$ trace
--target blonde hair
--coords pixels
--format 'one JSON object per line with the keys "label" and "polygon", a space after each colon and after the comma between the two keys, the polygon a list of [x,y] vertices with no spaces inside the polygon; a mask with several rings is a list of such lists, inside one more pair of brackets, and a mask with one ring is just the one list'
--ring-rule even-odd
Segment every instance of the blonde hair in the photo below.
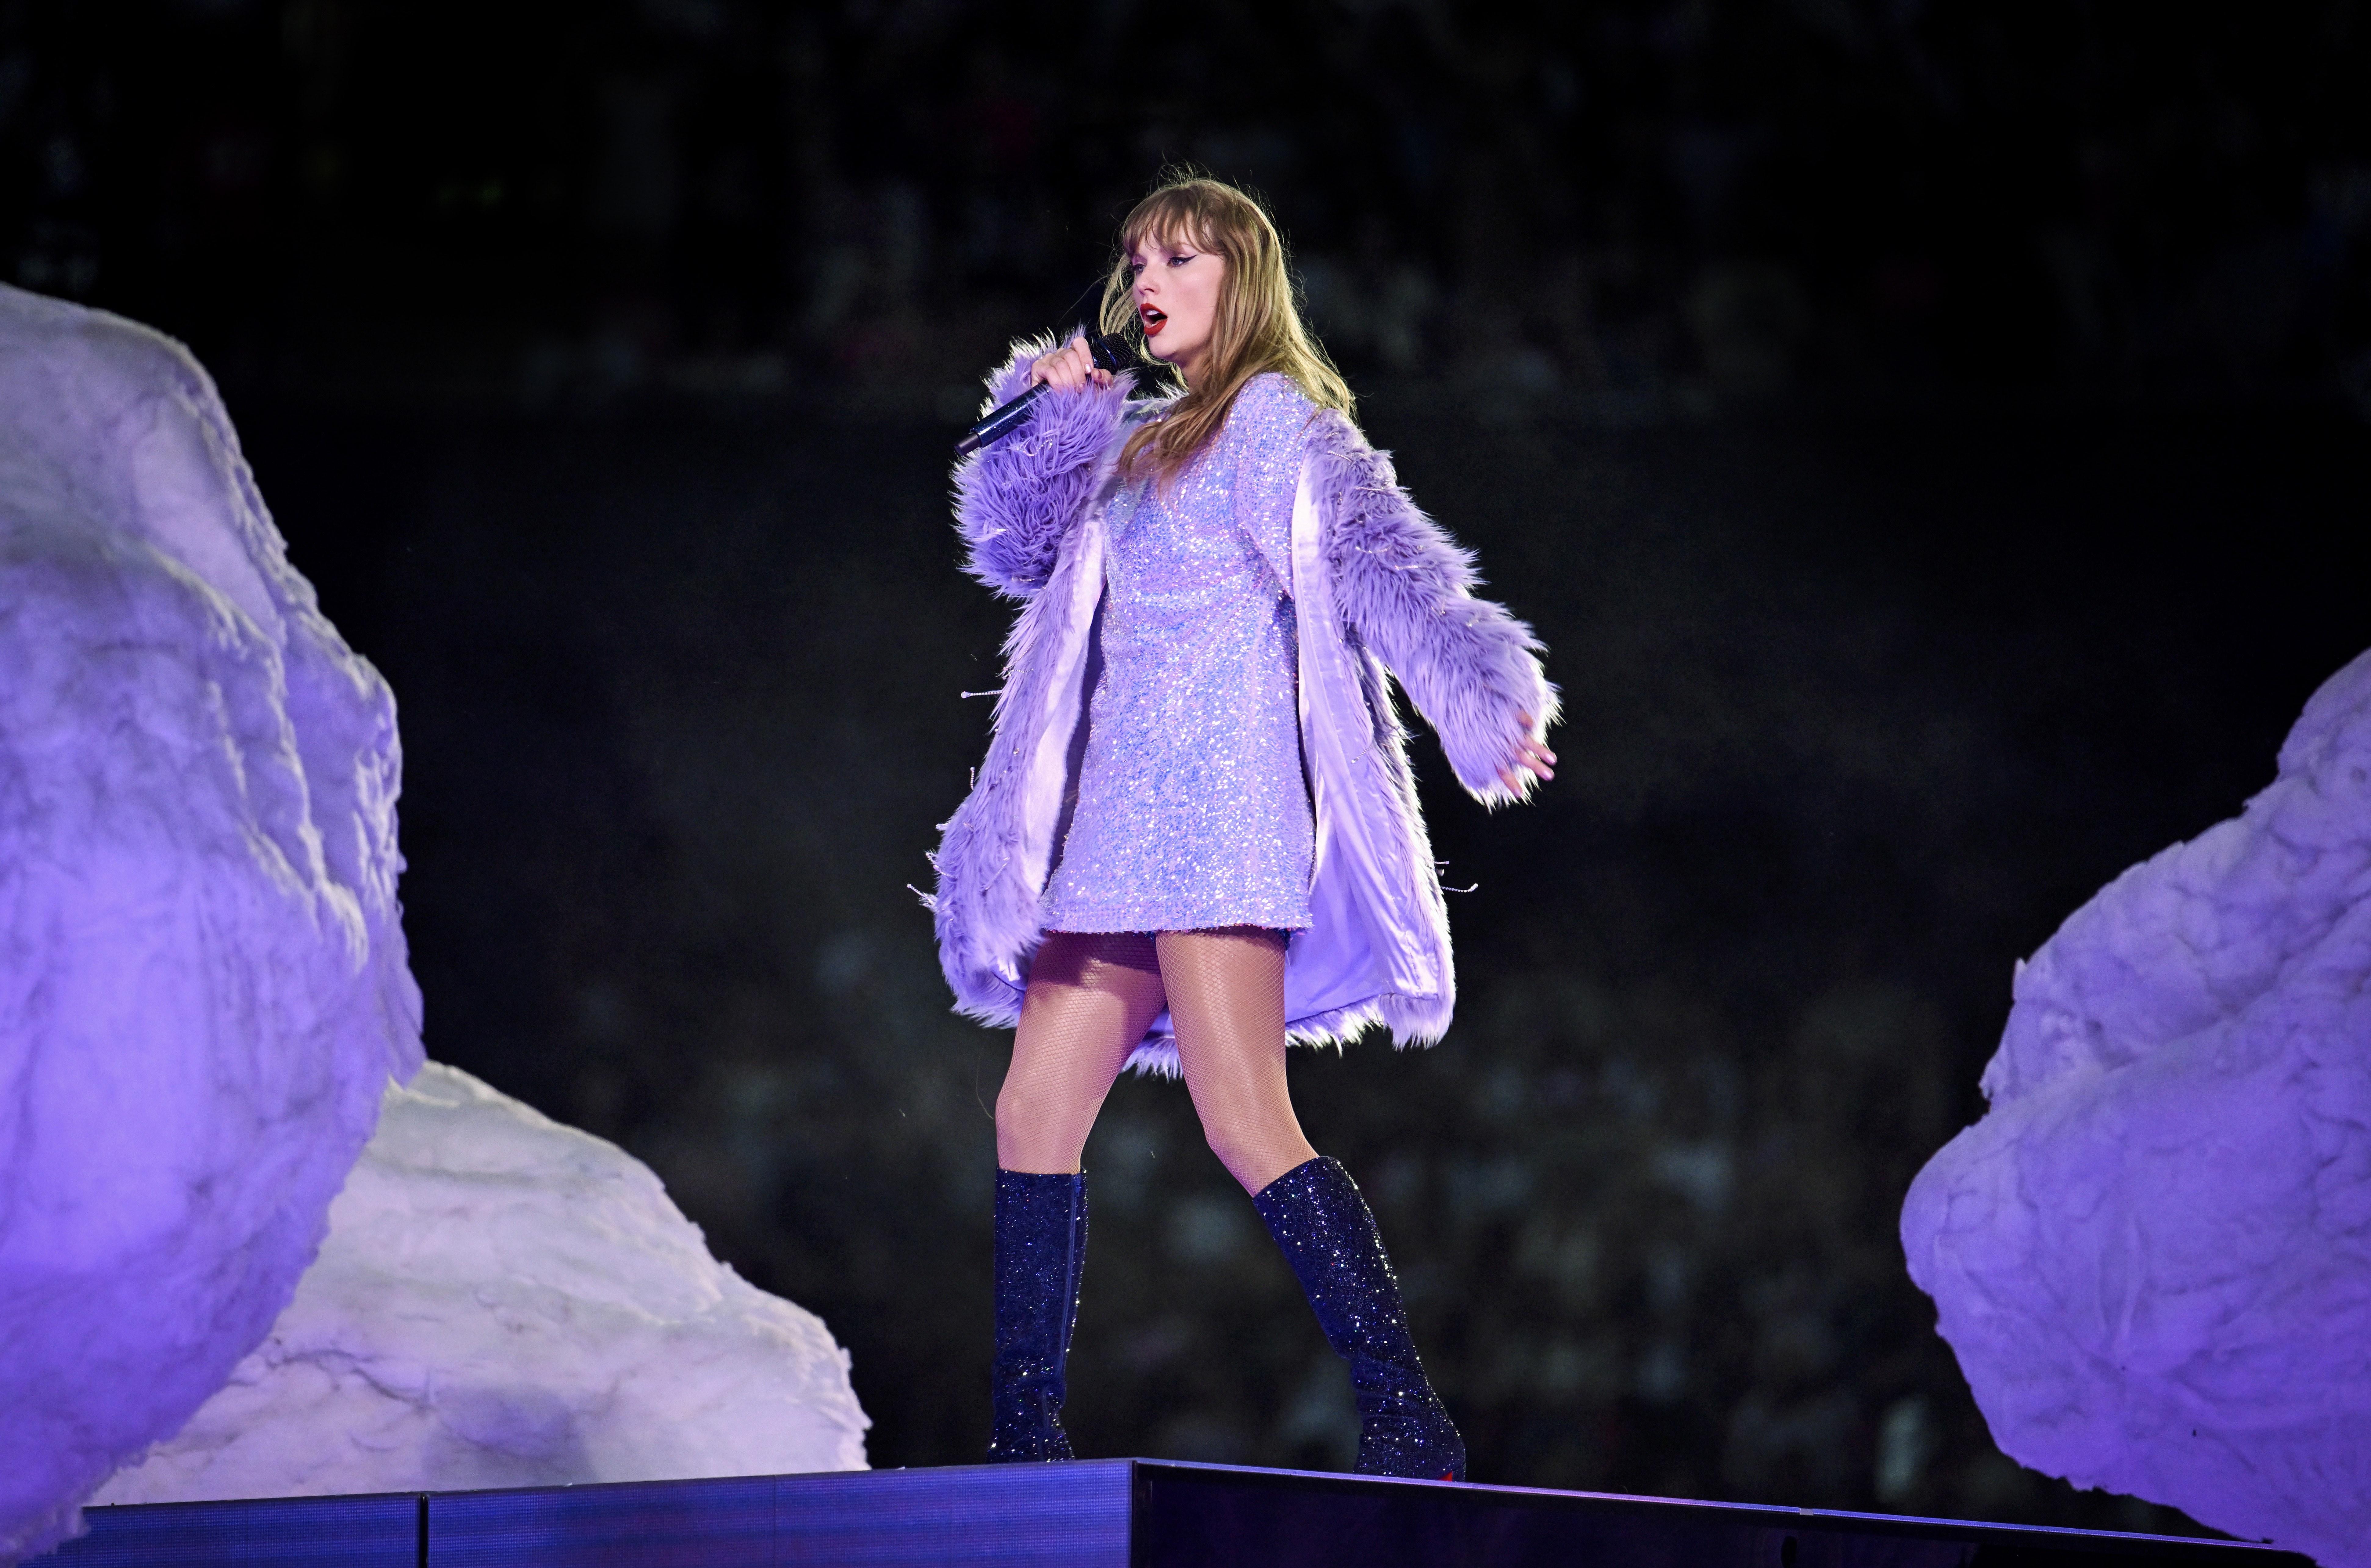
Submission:
{"label": "blonde hair", "polygon": [[1185,242],[1225,260],[1209,347],[1194,384],[1161,421],[1145,423],[1130,435],[1119,458],[1120,472],[1133,476],[1143,463],[1164,486],[1220,431],[1241,389],[1255,375],[1273,371],[1290,377],[1314,404],[1351,414],[1354,399],[1345,381],[1301,320],[1283,242],[1267,213],[1254,195],[1189,169],[1171,173],[1128,213],[1121,227],[1118,251],[1105,288],[1100,316],[1105,334],[1124,337],[1141,356],[1149,353],[1134,302],[1130,256],[1143,242]]}

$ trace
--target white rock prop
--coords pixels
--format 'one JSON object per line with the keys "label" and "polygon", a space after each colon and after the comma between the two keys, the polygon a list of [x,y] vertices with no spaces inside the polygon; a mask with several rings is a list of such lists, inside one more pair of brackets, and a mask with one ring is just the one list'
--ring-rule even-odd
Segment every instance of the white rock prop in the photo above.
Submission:
{"label": "white rock prop", "polygon": [[1914,1182],[1901,1220],[1904,1251],[2003,1451],[2038,1470],[2175,1505],[2221,1530],[2303,1551],[2331,1565],[2371,1565],[2371,654],[2364,654],[2317,692],[2280,753],[2278,778],[2236,818],[2130,870],[2074,915],[2018,974],[2006,1037],[1983,1078],[1991,1112],[1945,1147]]}
{"label": "white rock prop", "polygon": [[75,1505],[116,1467],[181,1426],[272,1326],[320,1240],[330,1203],[373,1128],[384,1084],[419,1064],[419,997],[409,974],[395,894],[399,755],[390,691],[323,617],[267,515],[214,387],[185,350],[125,320],[0,286],[0,1562],[39,1551],[75,1528]]}
{"label": "white rock prop", "polygon": [[715,1259],[649,1169],[610,1143],[555,1123],[452,1067],[430,1063],[408,1089],[390,1089],[376,1133],[331,1209],[329,1239],[271,1334],[175,1438],[107,1484],[97,1502],[133,1503],[808,1472],[864,1468],[864,1417],[849,1380],[849,1358],[815,1315],[753,1286]]}

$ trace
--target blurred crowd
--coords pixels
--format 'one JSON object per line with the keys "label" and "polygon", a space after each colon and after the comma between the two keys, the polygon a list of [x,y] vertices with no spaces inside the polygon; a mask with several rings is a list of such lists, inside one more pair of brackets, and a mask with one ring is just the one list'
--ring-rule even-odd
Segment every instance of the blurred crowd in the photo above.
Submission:
{"label": "blurred crowd", "polygon": [[566,402],[650,387],[751,393],[861,385],[959,410],[982,363],[1013,333],[1069,321],[1106,259],[1114,221],[1164,164],[1188,162],[1265,190],[1299,253],[1313,317],[1353,376],[1430,379],[1638,410],[1773,394],[1998,387],[2114,398],[2371,398],[2370,20],[2341,0],[2283,7],[1978,5],[1972,0],[1608,0],[1588,5],[1333,0],[1173,9],[1104,0],[979,6],[951,0],[523,0],[467,6],[452,0],[6,0],[0,4],[0,267],[20,285],[108,305],[184,334],[228,375],[286,386]]}
{"label": "blurred crowd", "polygon": [[[2342,411],[2270,409],[1853,421],[1500,420],[1379,392],[1367,421],[1422,502],[1479,552],[1494,588],[1540,629],[1567,707],[1558,778],[1534,806],[1487,814],[1454,790],[1428,735],[1414,747],[1458,940],[1461,1006],[1440,1046],[1398,1055],[1381,1038],[1293,1068],[1303,1124],[1370,1192],[1405,1275],[1420,1344],[1487,1481],[2111,1527],[2180,1526],[2169,1513],[2047,1482],[1998,1453],[1903,1262],[1895,1217],[1914,1171],[1983,1105],[1974,1087],[2007,1016],[2011,963],[2124,866],[2230,813],[2256,788],[2305,695],[2370,638],[2354,576],[2330,564],[2371,497],[2360,426]],[[956,1018],[913,893],[980,755],[1009,610],[959,573],[945,509],[947,428],[931,414],[660,404],[571,418],[406,413],[266,400],[242,431],[296,559],[399,695],[405,747],[403,897],[432,1054],[641,1155],[744,1275],[820,1312],[851,1351],[876,1465],[975,1463],[986,1433],[991,1116],[1011,1036]],[[1094,1220],[1069,1420],[1083,1451],[1316,1467],[1344,1463],[1356,1435],[1347,1386],[1248,1201],[1205,1147],[1180,1085],[1120,1084],[1087,1151]],[[2244,532],[2246,548],[2167,548]]]}

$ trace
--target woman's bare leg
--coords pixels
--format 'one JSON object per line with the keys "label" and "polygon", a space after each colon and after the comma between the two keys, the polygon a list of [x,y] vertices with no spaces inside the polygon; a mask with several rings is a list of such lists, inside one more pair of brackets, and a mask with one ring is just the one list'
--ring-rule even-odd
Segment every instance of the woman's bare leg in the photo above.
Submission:
{"label": "woman's bare leg", "polygon": [[1209,1146],[1245,1191],[1255,1193],[1286,1172],[1315,1158],[1292,1110],[1287,1078],[1283,983],[1285,936],[1255,927],[1160,933],[1156,940],[1158,959],[1186,1083]]}
{"label": "woman's bare leg", "polygon": [[1462,1481],[1466,1468],[1463,1440],[1425,1376],[1411,1337],[1400,1291],[1374,1221],[1354,1182],[1336,1161],[1317,1158],[1299,1127],[1287,1086],[1283,979],[1285,938],[1273,930],[1235,928],[1158,934],[1157,950],[1187,1084],[1213,1151],[1247,1191],[1303,1288],[1331,1346],[1349,1363],[1362,1424],[1358,1470],[1371,1473]]}
{"label": "woman's bare leg", "polygon": [[1067,1357],[1076,1321],[1088,1228],[1081,1152],[1093,1121],[1120,1067],[1164,1002],[1152,944],[1147,936],[1052,933],[1045,939],[1031,970],[1011,1065],[996,1102],[999,1163],[995,1207],[995,1354],[991,1368],[991,1462],[1070,1459],[1074,1450],[1058,1418],[1067,1392]]}
{"label": "woman's bare leg", "polygon": [[1032,966],[1010,1066],[995,1105],[999,1165],[1006,1171],[1073,1174],[1081,1170],[1083,1148],[1101,1106],[1125,1061],[1166,1002],[1153,940],[1142,934],[1091,934],[1048,933]]}

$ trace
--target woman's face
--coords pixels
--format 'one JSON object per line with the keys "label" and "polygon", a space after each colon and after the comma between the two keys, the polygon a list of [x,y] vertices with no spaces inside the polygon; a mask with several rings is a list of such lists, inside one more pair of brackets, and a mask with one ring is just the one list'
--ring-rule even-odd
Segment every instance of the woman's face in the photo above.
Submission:
{"label": "woman's face", "polygon": [[1129,265],[1134,277],[1133,298],[1148,347],[1153,356],[1176,367],[1190,386],[1197,368],[1211,345],[1220,294],[1225,273],[1225,259],[1198,248],[1184,237],[1165,241],[1142,236],[1130,251]]}

